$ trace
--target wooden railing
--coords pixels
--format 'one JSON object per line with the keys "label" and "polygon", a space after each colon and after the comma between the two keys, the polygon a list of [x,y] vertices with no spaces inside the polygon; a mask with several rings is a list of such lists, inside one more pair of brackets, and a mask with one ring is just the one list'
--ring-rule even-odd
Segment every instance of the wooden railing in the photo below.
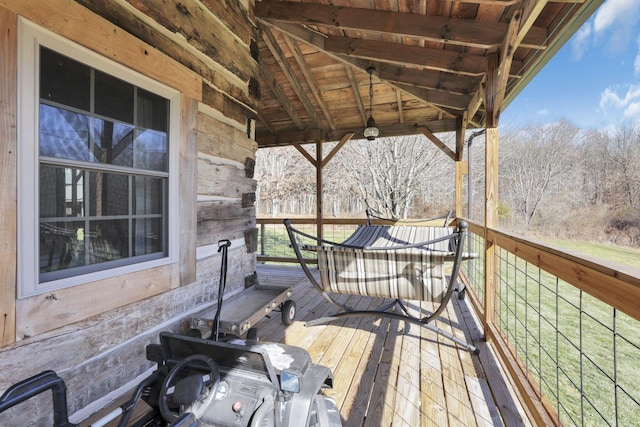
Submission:
{"label": "wooden railing", "polygon": [[[530,418],[538,425],[637,425],[637,415],[640,411],[640,371],[636,368],[640,355],[640,271],[594,259],[498,230],[490,229],[469,221],[469,250],[480,254],[479,258],[465,262],[464,276],[469,281],[468,294],[477,314],[482,321],[487,340],[494,343],[497,352],[523,396]],[[292,252],[287,253],[288,242],[281,219],[258,219],[260,261],[296,262]],[[324,239],[343,241],[363,219],[325,219]],[[315,219],[291,219],[295,226],[311,234],[315,233]],[[269,253],[270,249],[279,245],[284,247],[280,254]],[[484,271],[495,271],[493,277],[485,277]]]}

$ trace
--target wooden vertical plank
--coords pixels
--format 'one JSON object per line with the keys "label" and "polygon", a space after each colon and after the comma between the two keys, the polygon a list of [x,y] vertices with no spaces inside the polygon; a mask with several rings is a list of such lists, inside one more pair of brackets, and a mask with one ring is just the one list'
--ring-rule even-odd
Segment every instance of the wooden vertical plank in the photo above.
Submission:
{"label": "wooden vertical plank", "polygon": [[[421,387],[421,380],[418,367],[420,366],[420,339],[421,327],[414,324],[405,323],[405,329],[402,344],[398,373],[396,403],[396,409],[392,425],[397,426],[404,426],[411,427],[420,425]],[[418,314],[409,307],[409,312],[413,315]]]}
{"label": "wooden vertical plank", "polygon": [[17,96],[16,91],[17,69],[17,18],[15,14],[0,8],[0,28],[2,32],[0,40],[0,104],[0,180],[2,187],[0,194],[0,275],[2,282],[0,289],[0,345],[4,346],[14,342],[16,333],[16,268],[17,246],[16,242],[17,230],[17,160],[16,156],[17,144]]}
{"label": "wooden vertical plank", "polygon": [[182,95],[182,111],[181,118],[182,122],[179,155],[179,164],[180,232],[180,285],[183,286],[196,281],[197,205],[197,161],[198,157],[197,136],[197,125],[198,107],[197,102]]}
{"label": "wooden vertical plank", "polygon": [[495,295],[496,291],[495,278],[495,254],[496,248],[494,240],[489,238],[488,229],[497,227],[498,223],[498,151],[499,137],[498,128],[490,128],[486,129],[485,158],[485,237],[486,241],[484,261],[485,259],[485,286],[484,317],[483,322],[487,331],[487,325],[495,323]]}
{"label": "wooden vertical plank", "polygon": [[[421,333],[421,357],[420,361],[421,379],[421,409],[422,415],[421,426],[425,427],[430,426],[440,426],[444,427],[448,425],[447,412],[447,405],[444,393],[444,388],[438,336],[436,333],[426,328],[422,328]],[[433,304],[425,302],[422,305],[423,309],[433,311]]]}

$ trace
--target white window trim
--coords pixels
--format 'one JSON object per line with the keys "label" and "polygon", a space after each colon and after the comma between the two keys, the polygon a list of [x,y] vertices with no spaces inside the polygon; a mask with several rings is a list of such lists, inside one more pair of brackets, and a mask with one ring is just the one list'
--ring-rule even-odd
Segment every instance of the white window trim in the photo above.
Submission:
{"label": "white window trim", "polygon": [[[94,52],[20,17],[18,23],[18,153],[18,195],[18,237],[17,282],[18,298],[24,298],[52,291],[106,279],[177,262],[179,250],[179,150],[181,97],[178,91],[108,59]],[[39,46],[44,46],[76,60],[170,100],[169,133],[168,247],[168,256],[158,259],[56,280],[39,284],[39,143],[38,139],[39,79]]]}

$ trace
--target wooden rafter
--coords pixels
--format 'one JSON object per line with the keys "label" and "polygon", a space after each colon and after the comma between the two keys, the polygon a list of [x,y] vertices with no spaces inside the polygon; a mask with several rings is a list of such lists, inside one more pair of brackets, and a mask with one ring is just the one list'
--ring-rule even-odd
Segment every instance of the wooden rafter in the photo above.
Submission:
{"label": "wooden rafter", "polygon": [[284,39],[292,53],[294,58],[306,80],[307,85],[311,88],[312,93],[323,114],[325,119],[329,125],[330,129],[335,130],[336,126],[334,121],[323,97],[321,91],[318,87],[314,78],[312,71],[307,63],[304,59],[304,57],[296,41],[283,34]]}
{"label": "wooden rafter", "polygon": [[488,66],[486,94],[487,127],[497,127],[502,107],[506,94],[506,89],[509,76],[508,69],[510,69],[514,52],[516,47],[515,44],[519,33],[520,25],[522,18],[522,10],[517,10],[511,20],[509,30],[506,35],[503,45],[500,52],[489,54],[488,59]]}
{"label": "wooden rafter", "polygon": [[270,88],[284,109],[295,124],[300,131],[305,127],[303,122],[290,102],[276,81],[275,77],[272,74],[267,67],[262,64],[260,66],[260,72],[264,80]]}
{"label": "wooden rafter", "polygon": [[304,107],[307,113],[318,128],[323,126],[316,113],[316,111],[306,94],[283,52],[276,40],[269,27],[263,28],[264,40],[268,48],[271,52],[275,60],[286,77],[294,91]]}
{"label": "wooden rafter", "polygon": [[[323,37],[312,31],[293,24],[281,23],[273,24],[268,21],[264,21],[265,26],[274,26],[280,31],[299,41],[306,43],[327,54],[337,61],[345,64],[349,68],[354,68],[364,72],[372,61],[353,56],[343,55],[326,49],[327,38]],[[428,99],[422,98],[427,96],[426,92],[413,89],[411,84],[403,85],[385,78],[384,80],[392,86],[428,103]],[[378,64],[376,68],[390,70],[385,73],[386,77],[395,70],[397,75],[410,75],[415,76],[415,72],[409,69],[405,72],[401,72],[401,68],[393,65],[383,64]],[[456,79],[455,75],[449,72],[442,72],[443,76],[444,86],[450,85],[452,81]],[[392,52],[395,47],[403,45],[388,43],[388,47]],[[460,56],[447,54],[451,60],[455,62]],[[438,83],[431,80],[430,84],[438,87]],[[420,50],[412,54],[422,54],[426,52]],[[438,53],[443,51],[431,49],[432,53]],[[375,56],[375,46],[370,54]],[[450,112],[443,110],[446,115],[451,116]],[[442,70],[436,70],[432,72],[438,73]],[[480,78],[480,75],[471,77]],[[443,62],[441,68],[446,66]],[[484,63],[484,58],[479,61]],[[417,49],[425,49],[418,46]],[[366,116],[364,120],[366,123]]]}
{"label": "wooden rafter", "polygon": [[362,100],[359,92],[357,89],[359,86],[352,69],[348,66],[345,66],[345,71],[347,75],[354,93],[354,97],[362,118],[363,125],[366,125],[367,118],[367,114],[365,106]]}

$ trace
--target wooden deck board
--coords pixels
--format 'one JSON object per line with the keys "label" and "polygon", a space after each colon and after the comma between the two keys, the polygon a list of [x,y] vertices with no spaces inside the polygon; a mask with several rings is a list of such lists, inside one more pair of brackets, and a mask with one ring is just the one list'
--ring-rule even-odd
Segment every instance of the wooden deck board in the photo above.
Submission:
{"label": "wooden deck board", "polygon": [[[296,320],[286,328],[278,318],[265,318],[256,325],[262,340],[284,342],[307,349],[314,362],[330,367],[334,374],[334,388],[325,392],[336,400],[345,426],[406,426],[410,427],[423,426],[504,426],[515,420],[517,425],[531,425],[521,420],[517,401],[503,376],[486,378],[500,371],[486,344],[482,342],[478,328],[472,321],[468,307],[456,300],[449,304],[442,317],[435,321],[437,326],[463,339],[474,338],[474,342],[487,354],[475,356],[446,339],[425,328],[395,320],[366,317],[347,318],[327,324],[310,327],[303,326],[305,321],[336,313],[338,309],[322,298],[303,276],[299,268],[292,266],[258,265],[259,283],[282,281],[295,285],[292,298],[297,304]],[[381,302],[369,298],[341,295],[339,300],[361,309],[374,309]],[[423,310],[433,310],[431,303],[410,302],[409,309],[415,313],[420,305]],[[511,406],[505,409],[496,403],[494,396]],[[506,418],[501,415],[506,410]]]}

